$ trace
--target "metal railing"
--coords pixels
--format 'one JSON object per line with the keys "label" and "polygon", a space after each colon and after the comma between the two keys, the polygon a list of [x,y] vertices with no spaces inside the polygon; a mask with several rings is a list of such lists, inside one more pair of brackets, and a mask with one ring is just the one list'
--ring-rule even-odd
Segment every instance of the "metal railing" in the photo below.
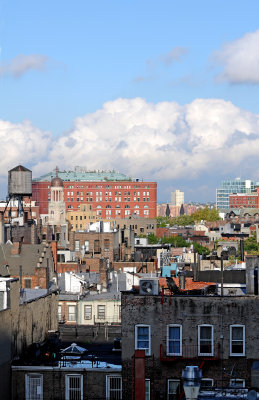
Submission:
{"label": "metal railing", "polygon": [[220,353],[220,344],[214,345],[214,349],[209,346],[205,349],[203,349],[197,345],[188,345],[183,342],[182,345],[181,352],[179,347],[177,350],[176,348],[174,352],[170,352],[166,343],[160,344],[160,357],[161,361],[173,361],[183,359],[198,359],[202,360],[205,359],[209,359],[216,360],[221,358]]}

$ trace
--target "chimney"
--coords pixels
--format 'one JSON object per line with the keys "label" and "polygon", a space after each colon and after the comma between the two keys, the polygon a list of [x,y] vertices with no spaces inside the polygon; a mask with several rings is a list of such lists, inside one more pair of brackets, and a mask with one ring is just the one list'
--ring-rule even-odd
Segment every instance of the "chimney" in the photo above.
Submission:
{"label": "chimney", "polygon": [[107,260],[105,259],[100,259],[99,276],[99,282],[105,290],[106,288],[107,290],[108,282],[108,275]]}
{"label": "chimney", "polygon": [[183,270],[182,270],[178,272],[179,280],[179,285],[181,290],[185,290],[185,278],[186,272]]}
{"label": "chimney", "polygon": [[21,244],[18,242],[14,242],[11,250],[11,254],[14,255],[19,255],[21,250]]}

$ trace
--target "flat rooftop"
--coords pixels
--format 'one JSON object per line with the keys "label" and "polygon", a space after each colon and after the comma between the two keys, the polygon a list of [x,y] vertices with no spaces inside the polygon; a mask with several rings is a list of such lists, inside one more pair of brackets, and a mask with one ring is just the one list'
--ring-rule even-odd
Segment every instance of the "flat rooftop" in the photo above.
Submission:
{"label": "flat rooftop", "polygon": [[[134,181],[131,177],[114,170],[86,170],[85,168],[77,167],[73,170],[65,171],[58,171],[58,177],[65,181],[91,182],[91,181],[95,182],[98,181],[102,182],[111,181]],[[38,178],[33,179],[34,182],[43,182],[50,181],[56,177],[56,169],[44,175],[43,175]]]}

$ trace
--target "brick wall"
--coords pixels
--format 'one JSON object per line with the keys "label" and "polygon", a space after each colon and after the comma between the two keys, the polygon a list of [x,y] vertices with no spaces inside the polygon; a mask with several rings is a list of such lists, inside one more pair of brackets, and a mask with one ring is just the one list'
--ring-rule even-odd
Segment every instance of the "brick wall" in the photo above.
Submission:
{"label": "brick wall", "polygon": [[[220,383],[223,378],[225,386],[229,382],[231,369],[235,368],[235,376],[246,380],[246,384],[250,386],[251,366],[254,360],[258,359],[259,353],[259,337],[256,333],[259,320],[257,309],[259,305],[259,298],[254,296],[226,297],[203,297],[163,296],[142,296],[124,292],[122,296],[122,353],[124,394],[131,392],[134,384],[131,379],[131,374],[135,345],[135,325],[140,324],[150,325],[151,341],[151,356],[145,356],[146,374],[146,379],[151,379],[154,398],[159,398],[156,393],[161,392],[161,398],[166,398],[167,379],[180,378],[182,371],[186,365],[200,365],[205,362],[202,370],[204,378],[211,378]],[[182,336],[183,356],[167,357],[166,350],[167,324],[178,324],[182,326]],[[198,356],[198,326],[204,324],[213,325],[214,339],[213,337],[214,352],[212,357],[206,357]],[[230,325],[245,325],[245,356],[230,356]],[[221,375],[224,367],[227,374]]]}

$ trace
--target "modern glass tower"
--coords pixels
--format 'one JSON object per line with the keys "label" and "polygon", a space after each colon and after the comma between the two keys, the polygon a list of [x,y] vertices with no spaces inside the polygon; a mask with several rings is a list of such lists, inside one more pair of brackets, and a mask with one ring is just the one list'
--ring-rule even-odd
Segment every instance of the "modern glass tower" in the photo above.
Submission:
{"label": "modern glass tower", "polygon": [[231,180],[222,181],[221,184],[220,188],[216,188],[216,205],[217,209],[228,209],[229,207],[229,194],[234,193],[241,193],[250,194],[252,191],[256,189],[257,185],[251,180],[242,180],[239,178],[235,178],[237,179]]}

